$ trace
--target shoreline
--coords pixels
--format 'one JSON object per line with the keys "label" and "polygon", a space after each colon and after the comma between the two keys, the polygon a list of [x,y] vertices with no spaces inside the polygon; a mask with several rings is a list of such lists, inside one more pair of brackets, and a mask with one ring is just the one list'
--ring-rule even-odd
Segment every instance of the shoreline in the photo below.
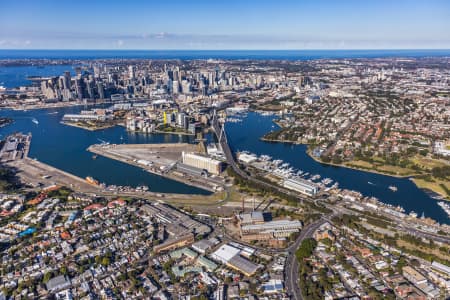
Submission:
{"label": "shoreline", "polygon": [[[337,164],[330,162],[324,162],[315,157],[311,154],[308,148],[305,153],[311,158],[318,163],[331,166],[337,167],[341,167],[354,170],[360,171],[377,174],[396,178],[405,179],[410,179],[414,184],[418,188],[424,191],[431,191],[443,197],[440,199],[434,199],[437,201],[450,201],[450,199],[447,195],[443,195],[443,194],[437,191],[425,188],[420,187],[413,179],[420,174],[403,175],[398,175],[385,173],[375,170],[371,170],[350,166],[343,164]],[[294,141],[286,141],[269,139],[262,137],[259,139],[265,142],[279,143],[283,143],[295,145],[309,145]]]}
{"label": "shoreline", "polygon": [[175,175],[166,173],[162,173],[156,172],[144,166],[122,157],[121,156],[112,154],[105,151],[101,151],[97,148],[92,145],[85,149],[92,153],[117,161],[130,165],[137,167],[145,171],[154,175],[169,179],[188,185],[208,191],[214,193],[218,192],[211,188],[196,183]]}
{"label": "shoreline", "polygon": [[[321,164],[337,167],[341,167],[354,170],[367,172],[386,176],[398,178],[408,178],[412,177],[417,176],[417,174],[409,175],[399,175],[384,173],[379,171],[360,168],[355,167],[342,164],[337,164],[330,162],[324,162],[315,157],[311,154],[309,150],[306,150],[307,155],[311,158],[317,162]],[[308,145],[308,144],[297,142],[291,141],[273,140],[265,138],[261,138],[261,140],[265,142],[282,143],[290,144],[295,145]]]}
{"label": "shoreline", "polygon": [[67,107],[88,106],[93,106],[108,103],[110,102],[103,101],[105,102],[91,103],[67,102],[61,102],[53,103],[52,105],[38,104],[40,105],[19,106],[5,106],[0,108],[1,109],[10,109],[14,111],[18,111],[35,110],[44,109],[63,108]]}
{"label": "shoreline", "polygon": [[195,136],[195,134],[184,132],[168,132],[160,130],[154,130],[153,133],[164,134],[182,135],[189,136]]}
{"label": "shoreline", "polygon": [[99,127],[93,128],[86,127],[81,125],[70,123],[65,122],[61,121],[60,124],[73,127],[82,129],[90,131],[97,131],[106,129],[116,127],[114,126],[118,126],[118,124],[111,125]]}
{"label": "shoreline", "polygon": [[15,111],[22,111],[33,110],[46,109],[63,108],[67,107],[88,106],[94,106],[98,105],[109,104],[113,105],[116,104],[132,102],[132,103],[137,102],[143,102],[151,100],[149,99],[130,99],[127,101],[117,101],[115,102],[110,100],[106,101],[108,99],[96,99],[96,102],[92,103],[93,102],[85,103],[81,103],[77,100],[78,101],[61,101],[54,103],[43,104],[27,105],[9,105],[1,107],[0,106],[0,110],[5,109],[9,109]]}

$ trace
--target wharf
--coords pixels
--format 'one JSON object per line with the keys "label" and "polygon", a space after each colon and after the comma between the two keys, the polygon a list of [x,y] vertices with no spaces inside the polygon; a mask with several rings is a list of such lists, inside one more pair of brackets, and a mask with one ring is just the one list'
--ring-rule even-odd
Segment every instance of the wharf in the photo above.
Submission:
{"label": "wharf", "polygon": [[102,189],[98,186],[89,184],[85,179],[79,177],[46,164],[37,160],[26,157],[24,159],[7,162],[6,166],[15,170],[16,174],[21,180],[24,183],[34,187],[55,185],[66,186],[73,189],[85,192],[98,193]]}
{"label": "wharf", "polygon": [[181,160],[181,154],[183,151],[188,152],[193,152],[199,149],[197,145],[182,143],[174,143],[172,144],[131,144],[109,145],[91,145],[87,150],[96,154],[141,168],[150,173],[203,189],[214,192],[225,183],[219,177],[213,178],[202,178],[189,176],[173,170],[178,162]]}

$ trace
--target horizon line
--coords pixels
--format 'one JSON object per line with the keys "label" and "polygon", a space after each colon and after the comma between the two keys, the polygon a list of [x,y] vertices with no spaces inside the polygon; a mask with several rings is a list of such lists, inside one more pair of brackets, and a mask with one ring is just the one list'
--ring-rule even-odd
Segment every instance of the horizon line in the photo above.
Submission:
{"label": "horizon line", "polygon": [[450,48],[327,48],[305,49],[181,49],[183,48],[177,49],[123,49],[102,48],[80,49],[72,49],[50,48],[46,49],[38,48],[34,49],[6,48],[0,48],[0,51],[387,51],[400,51],[416,50],[427,51],[450,51]]}

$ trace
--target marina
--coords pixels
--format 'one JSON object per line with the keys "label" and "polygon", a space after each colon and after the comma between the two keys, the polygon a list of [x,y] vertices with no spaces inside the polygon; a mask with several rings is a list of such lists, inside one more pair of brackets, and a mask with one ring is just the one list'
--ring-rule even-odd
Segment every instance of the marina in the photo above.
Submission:
{"label": "marina", "polygon": [[[94,132],[87,131],[77,128],[64,126],[59,123],[62,115],[69,113],[78,113],[83,107],[58,108],[21,111],[3,110],[3,116],[14,119],[14,123],[0,129],[0,133],[4,136],[14,132],[32,132],[33,142],[28,156],[82,178],[91,176],[107,186],[118,187],[122,189],[131,189],[141,186],[147,186],[154,192],[192,194],[210,194],[211,192],[188,185],[147,172],[143,172],[141,167],[128,164],[101,156],[93,160],[93,154],[85,150],[91,145],[100,143],[121,144],[195,142],[195,137],[161,134],[130,133],[120,126]],[[271,129],[275,115],[267,113],[263,115],[255,112],[247,112],[238,118],[243,122],[227,122],[225,126],[228,141],[233,151],[254,153],[262,162],[269,161],[276,165],[290,164],[278,171],[280,175],[297,176],[307,180],[317,174],[321,176],[315,183],[326,185],[325,189],[337,188],[360,192],[363,197],[373,197],[386,204],[403,207],[406,214],[412,211],[431,217],[439,222],[450,223],[450,218],[431,196],[424,191],[419,189],[408,179],[397,178],[345,168],[320,164],[308,156],[305,145],[291,145],[261,141],[259,138]],[[39,120],[39,126],[30,126],[31,117]],[[395,193],[387,187],[394,186],[398,189]],[[55,111],[59,114],[47,114]],[[212,136],[205,136],[210,141]],[[66,156],[58,155],[63,152]]]}
{"label": "marina", "polygon": [[[437,205],[437,201],[427,191],[417,188],[412,181],[407,178],[400,178],[323,164],[316,161],[307,154],[307,145],[296,145],[281,143],[266,142],[259,139],[266,133],[270,131],[274,120],[278,117],[274,114],[249,112],[242,122],[236,123],[226,123],[225,127],[229,144],[233,151],[254,153],[258,158],[262,155],[271,157],[273,162],[281,163],[289,163],[289,166],[299,171],[302,177],[308,179],[318,173],[323,178],[329,178],[338,184],[338,188],[342,190],[353,191],[362,197],[363,201],[376,200],[387,207],[404,209],[405,214],[412,212],[431,218],[441,223],[450,224],[450,217]],[[397,191],[390,190],[389,186],[397,187]]]}
{"label": "marina", "polygon": [[443,201],[439,202],[438,203],[438,204],[446,213],[450,218],[450,204],[445,202],[441,202]]}
{"label": "marina", "polygon": [[[301,179],[313,183],[317,185],[322,189],[328,191],[332,187],[337,188],[339,184],[330,178],[323,178],[318,174],[313,175],[293,167],[289,164],[280,159],[272,160],[272,158],[268,155],[263,154],[259,156],[253,153],[247,151],[237,152],[237,157],[240,162],[248,164],[258,169],[266,172],[273,176],[277,177],[279,179]],[[333,186],[330,185],[334,182]]]}

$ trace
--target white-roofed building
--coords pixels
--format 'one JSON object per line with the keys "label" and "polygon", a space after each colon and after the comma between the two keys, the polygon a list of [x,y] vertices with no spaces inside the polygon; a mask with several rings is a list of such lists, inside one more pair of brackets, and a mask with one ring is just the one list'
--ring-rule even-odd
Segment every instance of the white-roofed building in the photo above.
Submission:
{"label": "white-roofed building", "polygon": [[231,260],[234,256],[238,255],[241,251],[242,250],[232,246],[225,244],[218,249],[210,255],[211,258],[224,264]]}

